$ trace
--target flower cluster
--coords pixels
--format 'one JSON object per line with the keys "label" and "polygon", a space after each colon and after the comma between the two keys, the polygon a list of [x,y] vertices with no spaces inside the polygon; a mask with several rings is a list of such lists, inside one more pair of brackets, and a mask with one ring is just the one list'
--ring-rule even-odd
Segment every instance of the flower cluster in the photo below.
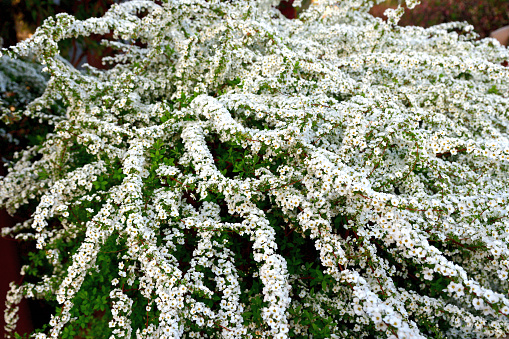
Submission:
{"label": "flower cluster", "polygon": [[[131,1],[115,5],[102,17],[80,21],[64,13],[47,20],[31,38],[3,52],[2,61],[33,55],[50,76],[42,95],[16,114],[36,118],[55,127],[37,143],[16,155],[0,183],[0,204],[11,213],[24,213],[28,220],[3,232],[34,243],[35,249],[21,273],[31,276],[22,285],[11,284],[5,315],[7,332],[14,336],[17,305],[23,297],[47,299],[57,305],[48,327],[36,331],[35,338],[70,338],[76,335],[117,338],[344,338],[356,337],[409,338],[441,337],[460,338],[500,337],[509,333],[509,219],[509,68],[504,67],[509,51],[492,39],[476,40],[471,26],[455,22],[427,28],[395,26],[402,13],[400,8],[387,13],[387,23],[368,14],[372,0],[316,1],[295,20],[286,19],[275,8],[279,1],[170,0],[161,2]],[[118,52],[102,60],[110,69],[74,69],[59,56],[58,41],[94,34],[110,36],[102,42]]]}

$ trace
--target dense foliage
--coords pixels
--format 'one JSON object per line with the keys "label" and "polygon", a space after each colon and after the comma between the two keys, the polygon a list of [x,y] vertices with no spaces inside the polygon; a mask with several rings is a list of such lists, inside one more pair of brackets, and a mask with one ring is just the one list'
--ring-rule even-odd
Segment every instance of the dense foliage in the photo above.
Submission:
{"label": "dense foliage", "polygon": [[[31,218],[3,233],[37,245],[21,272],[26,276],[21,286],[12,282],[5,313],[9,333],[14,336],[17,306],[22,297],[45,299],[56,308],[48,325],[36,331],[35,338],[208,338],[341,338],[362,337],[399,338],[478,338],[509,334],[508,270],[509,69],[502,65],[509,57],[507,49],[491,39],[477,40],[470,25],[453,23],[428,28],[395,26],[403,9],[389,10],[387,23],[368,14],[371,1],[318,1],[291,21],[276,10],[277,1],[235,1],[173,0],[164,2],[132,1],[113,6],[103,17],[81,21],[64,13],[45,21],[31,38],[1,53],[7,70],[23,63],[16,58],[36,57],[50,80],[39,78],[44,92],[25,107],[4,103],[3,119],[13,124],[24,116],[41,121],[48,129],[9,163],[8,174],[0,179],[0,206]],[[106,71],[88,67],[79,72],[59,56],[59,41],[92,34],[109,36],[103,43],[118,52],[103,60],[110,65]],[[4,72],[0,88],[17,78]]]}

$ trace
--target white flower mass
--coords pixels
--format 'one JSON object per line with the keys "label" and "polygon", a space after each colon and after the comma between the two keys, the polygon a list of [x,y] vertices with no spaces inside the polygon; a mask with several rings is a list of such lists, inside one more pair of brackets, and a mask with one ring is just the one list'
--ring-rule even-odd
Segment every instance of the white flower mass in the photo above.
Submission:
{"label": "white flower mass", "polygon": [[[34,212],[26,222],[5,230],[3,234],[34,242],[52,267],[35,282],[12,283],[5,311],[6,329],[13,337],[22,297],[43,298],[54,295],[58,306],[46,330],[35,333],[35,338],[62,338],[69,325],[80,320],[78,298],[88,279],[103,274],[104,257],[111,257],[113,270],[102,285],[108,289],[105,333],[111,338],[488,338],[509,335],[509,219],[509,84],[508,49],[492,39],[479,40],[467,23],[448,23],[429,28],[396,26],[403,8],[387,11],[388,22],[369,15],[372,0],[315,1],[293,21],[276,10],[277,0],[169,0],[161,2],[129,1],[115,5],[102,17],[80,21],[65,13],[46,20],[31,38],[1,52],[4,58],[35,57],[49,76],[44,93],[19,112],[55,127],[40,144],[21,151],[9,165],[7,176],[0,178],[0,204],[13,214],[32,203]],[[105,71],[86,66],[80,72],[60,58],[58,41],[108,32],[114,37],[103,42],[118,52],[102,60],[111,66]],[[316,257],[300,263],[285,250],[296,237],[312,245]],[[240,238],[250,252],[235,252]],[[243,155],[225,163],[228,153]],[[419,3],[407,0],[410,9]]]}

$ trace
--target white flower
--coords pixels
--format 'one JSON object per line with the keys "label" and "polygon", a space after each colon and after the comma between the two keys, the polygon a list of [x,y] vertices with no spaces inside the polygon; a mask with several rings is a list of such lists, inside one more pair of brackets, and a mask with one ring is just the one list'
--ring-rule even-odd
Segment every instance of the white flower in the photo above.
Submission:
{"label": "white flower", "polygon": [[423,275],[424,279],[429,280],[433,280],[433,270],[429,269],[430,268],[425,268],[423,271]]}
{"label": "white flower", "polygon": [[388,324],[394,327],[399,328],[401,325],[401,319],[395,316],[389,317],[391,318],[386,319],[387,324]]}
{"label": "white flower", "polygon": [[354,305],[354,310],[355,314],[360,315],[362,315],[364,312],[362,306],[358,305]]}
{"label": "white flower", "polygon": [[458,287],[458,286],[455,282],[451,281],[448,286],[447,288],[448,292],[452,293],[456,292],[456,291]]}
{"label": "white flower", "polygon": [[498,296],[493,292],[489,290],[486,290],[483,296],[489,303],[496,303],[500,300]]}
{"label": "white flower", "polygon": [[474,298],[472,302],[473,305],[476,310],[482,310],[484,307],[484,301],[482,299],[478,298]]}

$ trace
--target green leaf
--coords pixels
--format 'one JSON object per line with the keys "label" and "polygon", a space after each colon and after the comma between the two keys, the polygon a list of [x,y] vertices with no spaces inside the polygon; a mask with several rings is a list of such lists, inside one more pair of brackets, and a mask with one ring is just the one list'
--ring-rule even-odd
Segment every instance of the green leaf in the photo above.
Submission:
{"label": "green leaf", "polygon": [[488,91],[489,94],[500,94],[498,90],[496,85],[493,85]]}

